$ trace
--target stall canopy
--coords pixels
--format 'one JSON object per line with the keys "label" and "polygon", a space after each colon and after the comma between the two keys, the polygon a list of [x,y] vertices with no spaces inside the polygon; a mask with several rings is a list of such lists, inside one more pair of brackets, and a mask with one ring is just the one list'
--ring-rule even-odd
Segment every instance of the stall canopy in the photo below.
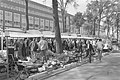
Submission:
{"label": "stall canopy", "polygon": [[[39,34],[40,35],[29,33],[25,32],[27,33],[23,32],[7,32],[7,33],[9,36],[9,37],[18,38],[33,37],[41,37],[43,35]],[[1,33],[0,37],[3,37],[1,36],[5,37],[6,32],[5,34],[4,32],[3,35]]]}
{"label": "stall canopy", "polygon": [[38,30],[28,30],[27,33],[31,35],[35,35],[36,37],[40,37],[44,35],[45,34],[43,34]]}
{"label": "stall canopy", "polygon": [[55,35],[43,35],[44,37],[49,38],[55,38]]}
{"label": "stall canopy", "polygon": [[63,36],[65,35],[61,36],[61,38],[77,38],[77,36],[65,36],[67,35]]}
{"label": "stall canopy", "polygon": [[[77,36],[71,36],[61,35],[61,38],[77,38]],[[44,35],[44,37],[49,38],[55,38],[55,35]]]}
{"label": "stall canopy", "polygon": [[82,39],[86,39],[91,40],[96,38],[90,37],[78,37],[76,38]]}
{"label": "stall canopy", "polygon": [[42,31],[41,33],[44,35],[55,35],[55,33],[50,31]]}
{"label": "stall canopy", "polygon": [[9,36],[12,37],[42,37],[40,35],[30,34],[31,33],[26,33],[14,32],[9,32]]}

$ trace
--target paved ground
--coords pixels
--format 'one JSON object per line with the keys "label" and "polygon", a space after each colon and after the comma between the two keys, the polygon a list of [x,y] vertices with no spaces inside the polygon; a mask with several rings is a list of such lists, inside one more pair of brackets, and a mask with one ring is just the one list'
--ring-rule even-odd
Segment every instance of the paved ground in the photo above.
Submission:
{"label": "paved ground", "polygon": [[104,57],[101,63],[97,62],[95,62],[89,63],[73,69],[68,71],[54,76],[49,78],[50,79],[45,79],[48,80],[120,80],[120,53],[113,53]]}

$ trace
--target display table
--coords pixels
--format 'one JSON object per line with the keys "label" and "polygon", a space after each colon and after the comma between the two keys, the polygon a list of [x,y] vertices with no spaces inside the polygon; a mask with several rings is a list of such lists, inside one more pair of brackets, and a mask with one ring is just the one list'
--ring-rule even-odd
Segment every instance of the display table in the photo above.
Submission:
{"label": "display table", "polygon": [[39,64],[26,61],[18,61],[17,63],[18,67],[18,70],[21,71],[25,70],[26,71],[30,74],[33,73],[38,72],[38,68],[43,66],[41,65],[43,64]]}
{"label": "display table", "polygon": [[1,79],[6,77],[7,75],[7,64],[5,63],[0,63],[0,77]]}
{"label": "display table", "polygon": [[20,65],[24,66],[25,67],[29,66],[36,67],[42,66],[42,64],[34,63],[27,61],[18,61],[17,64]]}

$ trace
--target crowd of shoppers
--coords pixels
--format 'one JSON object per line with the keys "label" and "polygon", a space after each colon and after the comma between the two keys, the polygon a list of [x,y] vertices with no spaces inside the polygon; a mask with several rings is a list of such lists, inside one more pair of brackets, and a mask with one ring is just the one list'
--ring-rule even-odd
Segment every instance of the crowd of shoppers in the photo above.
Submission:
{"label": "crowd of shoppers", "polygon": [[[45,63],[48,58],[46,57],[47,55],[46,56],[46,51],[50,50],[51,51],[54,53],[56,53],[56,40],[52,38],[46,38],[42,37],[40,38],[30,38],[18,39],[20,38],[13,40],[14,39],[10,39],[9,44],[10,46],[14,46],[14,56],[20,59],[23,59],[27,57],[31,57],[33,59],[37,59],[39,57],[43,56],[42,59],[43,60],[45,60]],[[101,52],[104,48],[106,52],[109,49],[106,43],[105,46],[101,40],[95,40],[79,39],[62,39],[62,46],[63,50],[71,51],[75,50],[80,53],[83,54],[81,53],[86,53],[85,57],[91,57],[92,54],[95,53],[96,49],[100,52],[100,56],[101,56]],[[4,40],[4,47],[6,46],[5,43],[6,44]],[[40,56],[37,55],[40,54]],[[90,61],[91,63],[91,60]]]}

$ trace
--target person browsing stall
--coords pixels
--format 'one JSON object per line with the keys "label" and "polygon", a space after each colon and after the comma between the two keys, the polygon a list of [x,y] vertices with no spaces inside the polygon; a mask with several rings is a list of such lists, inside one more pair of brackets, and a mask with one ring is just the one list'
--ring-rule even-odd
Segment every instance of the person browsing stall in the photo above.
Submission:
{"label": "person browsing stall", "polygon": [[43,55],[43,61],[47,62],[46,52],[48,49],[48,43],[43,36],[42,38],[41,36],[41,39],[38,44],[38,50],[40,50],[42,55]]}

